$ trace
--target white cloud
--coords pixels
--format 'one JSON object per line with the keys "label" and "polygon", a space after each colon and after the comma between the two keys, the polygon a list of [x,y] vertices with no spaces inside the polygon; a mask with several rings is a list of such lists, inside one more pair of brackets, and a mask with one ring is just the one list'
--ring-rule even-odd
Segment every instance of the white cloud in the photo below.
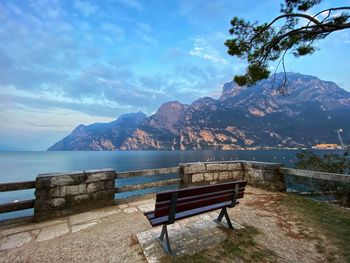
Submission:
{"label": "white cloud", "polygon": [[194,40],[193,49],[189,52],[191,56],[196,56],[212,61],[216,63],[225,65],[229,64],[228,60],[227,60],[221,56],[219,52],[215,49],[213,45],[212,45],[205,39],[200,37],[196,37]]}

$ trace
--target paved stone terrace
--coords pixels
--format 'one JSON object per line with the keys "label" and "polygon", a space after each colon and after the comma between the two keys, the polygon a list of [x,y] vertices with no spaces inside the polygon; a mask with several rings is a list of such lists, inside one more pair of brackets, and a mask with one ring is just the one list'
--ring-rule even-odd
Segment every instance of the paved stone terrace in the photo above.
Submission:
{"label": "paved stone terrace", "polygon": [[145,200],[128,204],[123,204],[82,213],[59,219],[46,221],[42,223],[31,223],[22,225],[20,224],[12,226],[11,224],[0,228],[0,251],[21,247],[28,242],[39,242],[49,240],[63,235],[69,233],[74,233],[93,226],[100,223],[104,222],[107,217],[121,213],[130,214],[152,210],[155,202],[152,198]]}
{"label": "paved stone terrace", "polygon": [[[217,211],[184,219],[176,222],[168,227],[168,231],[172,250],[177,256],[195,254],[207,248],[214,247],[223,242],[232,231],[212,221],[217,218],[219,214]],[[136,235],[148,263],[153,263],[160,262],[166,256],[156,238],[159,237],[162,227],[160,226],[145,231],[137,234]],[[244,227],[233,221],[232,222],[235,229],[242,229]]]}
{"label": "paved stone terrace", "polygon": [[[154,200],[149,199],[127,204],[113,206],[41,223],[26,223],[0,226],[0,262],[112,262],[156,262],[164,256],[159,244],[152,238],[160,234],[160,228],[152,228],[142,212],[154,209]],[[288,214],[283,215],[278,211],[274,210],[274,201],[280,199],[284,194],[269,192],[254,188],[247,187],[246,195],[238,206],[229,210],[232,219],[241,225],[248,224],[257,227],[261,232],[257,241],[275,252],[280,258],[282,262],[326,262],[323,256],[317,252],[315,240],[300,237],[299,233],[301,230],[297,219]],[[212,223],[212,219],[217,216],[217,211],[207,214],[180,221],[173,225],[169,231],[170,239],[178,255],[185,253],[185,247],[188,247],[188,251],[196,252],[206,246],[215,245],[225,239],[227,231]],[[214,234],[216,238],[212,238]]]}

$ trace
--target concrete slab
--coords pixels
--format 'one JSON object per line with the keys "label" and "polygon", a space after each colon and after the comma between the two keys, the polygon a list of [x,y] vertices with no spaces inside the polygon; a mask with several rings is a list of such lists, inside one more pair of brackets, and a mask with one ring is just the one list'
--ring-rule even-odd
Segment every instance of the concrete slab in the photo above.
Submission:
{"label": "concrete slab", "polygon": [[123,209],[123,212],[128,214],[138,212],[138,209],[135,207],[131,207]]}
{"label": "concrete slab", "polygon": [[30,242],[32,238],[31,234],[29,232],[25,232],[23,233],[19,233],[7,236],[6,238],[2,239],[1,240],[0,247],[0,251],[10,249],[16,248],[21,246],[28,242]]}
{"label": "concrete slab", "polygon": [[46,227],[42,229],[41,230],[36,240],[37,242],[42,241],[48,240],[53,238],[58,237],[69,232],[69,229],[67,223],[64,223],[56,225]]}
{"label": "concrete slab", "polygon": [[72,225],[85,223],[86,222],[91,221],[102,218],[108,216],[116,214],[121,212],[121,210],[119,208],[115,207],[113,209],[109,209],[107,210],[101,209],[93,211],[86,212],[70,216],[69,218]]}
{"label": "concrete slab", "polygon": [[72,228],[72,233],[74,233],[80,231],[80,230],[88,228],[95,225],[99,223],[100,222],[96,222],[96,221],[94,222],[87,223],[85,224],[77,225],[73,225]]}
{"label": "concrete slab", "polygon": [[49,226],[67,222],[67,218],[63,218],[61,219],[51,220],[43,222],[37,223],[32,223],[22,226],[15,226],[8,229],[0,230],[0,235],[2,236],[6,236],[11,235],[17,233],[29,231],[37,229],[40,229]]}
{"label": "concrete slab", "polygon": [[[217,213],[211,213],[209,214],[202,215],[179,221],[172,225],[168,226],[168,230],[171,246],[176,255],[188,255],[197,253],[207,248],[216,246],[225,240],[230,233],[230,230],[212,221],[217,218]],[[166,255],[162,248],[160,243],[156,239],[161,234],[161,227],[156,227],[140,233],[136,234],[138,240],[141,246],[148,263],[160,262]],[[236,229],[245,228],[236,222],[232,222]]]}
{"label": "concrete slab", "polygon": [[137,206],[142,204],[153,203],[151,204],[155,205],[155,200],[153,199],[144,199],[146,200],[141,200],[130,203],[130,206]]}
{"label": "concrete slab", "polygon": [[156,205],[152,202],[153,203],[149,203],[138,205],[138,208],[143,212],[154,210],[155,206]]}

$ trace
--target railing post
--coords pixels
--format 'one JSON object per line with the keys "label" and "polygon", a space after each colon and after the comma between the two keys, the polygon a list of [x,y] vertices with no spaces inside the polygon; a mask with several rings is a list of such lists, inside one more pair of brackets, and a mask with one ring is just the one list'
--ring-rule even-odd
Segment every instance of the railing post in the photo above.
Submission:
{"label": "railing post", "polygon": [[286,191],[286,187],[285,178],[284,174],[280,170],[280,168],[283,167],[283,164],[275,163],[259,162],[243,161],[244,173],[244,177],[247,181],[249,185],[263,188],[268,190],[279,191]]}
{"label": "railing post", "polygon": [[96,170],[59,174],[41,174],[36,179],[36,187],[35,194],[36,198],[34,208],[34,221],[41,221],[46,219],[69,215],[78,212],[86,211],[100,207],[114,204],[115,186],[115,171],[111,169],[104,169],[102,170]]}

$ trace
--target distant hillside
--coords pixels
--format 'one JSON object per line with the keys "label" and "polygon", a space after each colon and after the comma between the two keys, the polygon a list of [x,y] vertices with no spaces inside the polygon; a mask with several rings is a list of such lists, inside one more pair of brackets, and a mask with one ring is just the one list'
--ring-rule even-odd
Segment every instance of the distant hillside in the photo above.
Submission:
{"label": "distant hillside", "polygon": [[[342,89],[332,82],[320,80],[316,77],[304,75],[297,73],[287,73],[290,90],[290,96],[281,96],[276,90],[272,89],[272,77],[251,87],[239,87],[233,82],[226,83],[223,88],[222,96],[217,100],[207,97],[198,99],[188,106],[175,101],[163,104],[154,115],[147,118],[143,113],[132,114],[122,124],[117,124],[124,115],[114,122],[106,124],[95,124],[87,126],[80,125],[68,136],[48,149],[51,150],[115,150],[196,149],[239,149],[243,147],[264,146],[306,147],[319,143],[339,143],[335,131],[342,127],[344,140],[349,144],[350,138],[350,93]],[[283,74],[277,74],[275,79],[277,83],[282,80]]]}
{"label": "distant hillside", "polygon": [[97,151],[104,150],[115,150],[119,149],[124,140],[133,134],[133,133],[141,122],[148,117],[142,112],[137,113],[133,113],[122,115],[115,121],[108,123],[97,123],[86,126],[84,125],[80,125],[73,130],[71,134],[67,136],[49,148],[48,151],[56,151],[93,150]]}

